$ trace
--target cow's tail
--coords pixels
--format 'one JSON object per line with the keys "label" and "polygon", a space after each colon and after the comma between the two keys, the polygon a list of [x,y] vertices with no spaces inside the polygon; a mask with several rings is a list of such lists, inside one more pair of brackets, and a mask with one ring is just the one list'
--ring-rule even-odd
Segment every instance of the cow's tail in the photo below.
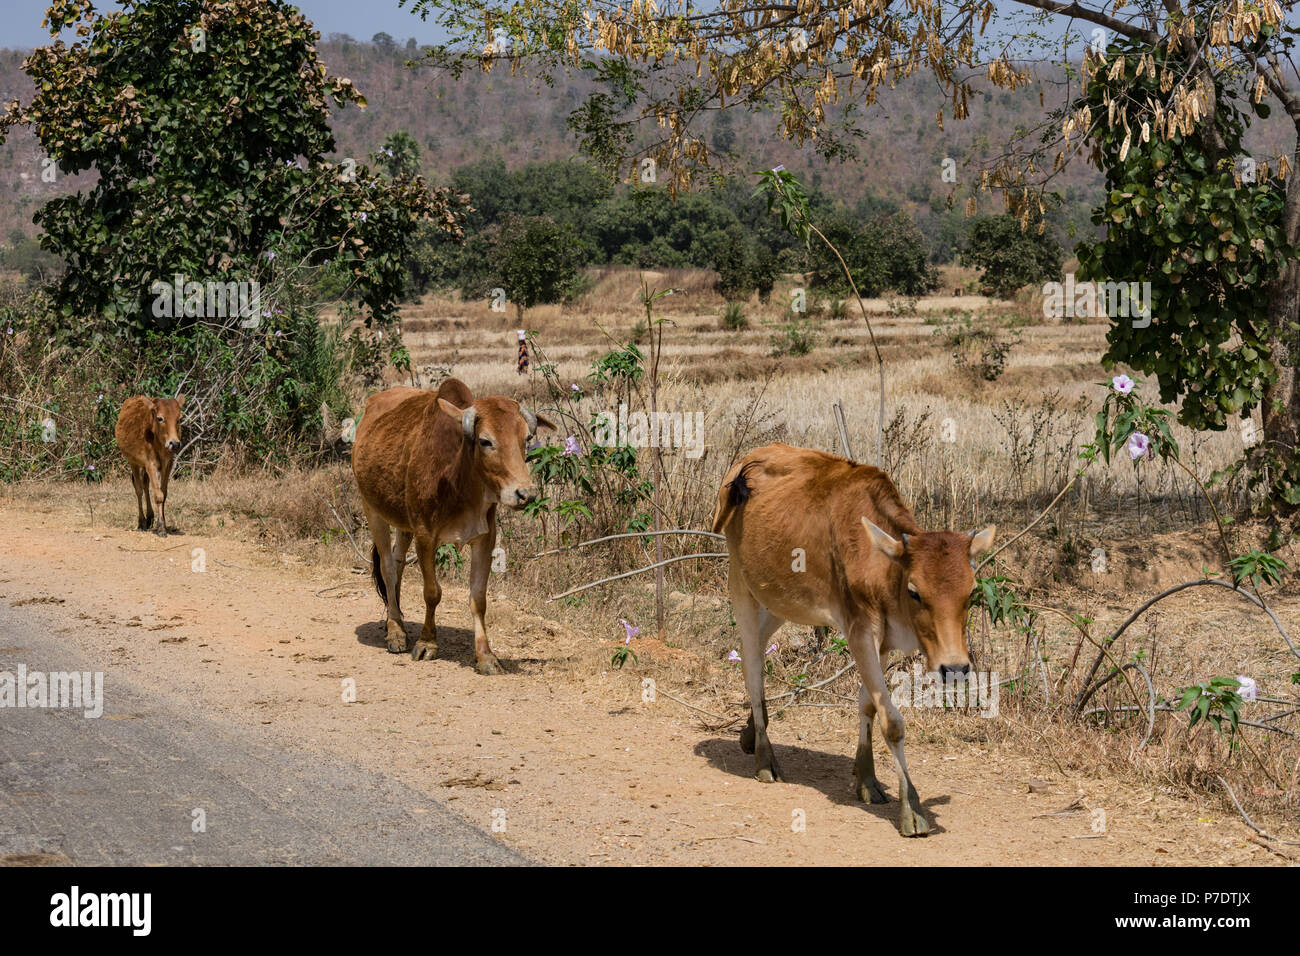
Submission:
{"label": "cow's tail", "polygon": [[377,546],[372,545],[371,573],[371,577],[377,592],[381,599],[387,604],[388,598],[382,572],[380,556]]}
{"label": "cow's tail", "polygon": [[752,494],[747,473],[750,468],[761,465],[761,461],[751,461],[743,465],[732,479],[721,487],[711,530],[715,533],[721,533],[732,513],[741,507],[748,501]]}

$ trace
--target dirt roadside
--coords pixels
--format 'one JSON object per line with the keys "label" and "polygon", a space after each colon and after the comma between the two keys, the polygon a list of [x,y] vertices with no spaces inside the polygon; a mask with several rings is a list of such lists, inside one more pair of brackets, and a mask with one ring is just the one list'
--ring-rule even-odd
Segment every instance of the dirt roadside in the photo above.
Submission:
{"label": "dirt roadside", "polygon": [[[50,626],[79,647],[112,663],[105,682],[110,696],[114,669],[240,727],[263,745],[330,753],[397,778],[489,831],[505,822],[498,838],[535,859],[559,864],[988,864],[1063,865],[1268,864],[1285,862],[1253,842],[1239,819],[1161,793],[1100,778],[1064,777],[1043,757],[952,737],[908,738],[909,766],[936,831],[926,840],[905,840],[896,833],[896,779],[881,772],[892,802],[879,807],[859,804],[851,793],[853,733],[832,730],[797,737],[776,725],[772,738],[788,783],[767,786],[751,779],[752,759],[739,751],[736,726],[710,733],[693,712],[664,696],[644,703],[637,675],[613,670],[575,680],[565,665],[583,653],[582,639],[490,592],[488,624],[494,648],[510,673],[492,679],[474,673],[466,593],[447,586],[440,611],[440,660],[419,663],[385,652],[379,605],[366,580],[304,565],[281,553],[230,538],[192,532],[163,539],[91,520],[69,506],[34,510],[30,502],[0,496],[0,599],[17,606],[49,605]],[[412,634],[424,611],[412,570],[403,596]],[[1088,810],[1051,815],[1076,802],[1106,811],[1106,833],[1093,834]],[[205,571],[191,570],[195,548],[203,550]],[[356,703],[344,703],[342,688],[355,681]],[[877,733],[878,766],[891,765]],[[1027,780],[1046,781],[1046,792],[1030,792]],[[136,637],[123,645],[122,626]]]}

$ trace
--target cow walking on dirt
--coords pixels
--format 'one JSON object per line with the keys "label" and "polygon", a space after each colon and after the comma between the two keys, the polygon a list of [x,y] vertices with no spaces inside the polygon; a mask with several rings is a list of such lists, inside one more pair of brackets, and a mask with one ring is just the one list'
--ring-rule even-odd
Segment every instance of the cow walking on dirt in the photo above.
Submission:
{"label": "cow walking on dirt", "polygon": [[538,495],[525,456],[527,442],[540,427],[555,429],[551,422],[507,397],[491,396],[474,400],[468,387],[457,379],[447,379],[435,393],[410,387],[393,387],[369,398],[357,433],[351,462],[373,541],[372,578],[387,606],[386,643],[391,654],[409,650],[400,607],[400,590],[407,552],[413,540],[423,580],[426,616],[420,638],[410,649],[413,660],[434,659],[437,655],[435,613],[442,592],[437,579],[436,552],[440,544],[471,544],[470,600],[474,623],[476,672],[495,675],[503,671],[489,644],[484,620],[488,579],[496,540],[497,505],[519,510]]}
{"label": "cow walking on dirt", "polygon": [[148,530],[155,523],[155,504],[157,509],[156,534],[165,537],[168,533],[165,515],[165,505],[170,477],[176,453],[180,450],[180,419],[185,400],[184,395],[173,398],[152,398],[145,396],[134,396],[124,401],[115,428],[116,442],[128,463],[137,500],[139,530]]}
{"label": "cow walking on dirt", "polygon": [[770,782],[782,779],[768,738],[763,669],[764,645],[782,623],[836,627],[846,639],[862,681],[859,696],[860,725],[855,770],[858,798],[880,804],[888,799],[875,775],[871,723],[878,712],[899,774],[901,834],[922,837],[930,828],[905,766],[903,720],[886,689],[882,660],[889,650],[919,651],[945,681],[964,680],[971,669],[965,627],[975,582],[974,562],[991,548],[995,527],[964,533],[922,531],[891,480],[879,469],[820,452],[777,443],[753,451],[727,473],[719,493],[712,530],[726,535],[729,554],[729,590],[742,642],[742,664],[752,713],[740,739],[743,751],[755,754],[757,779]]}

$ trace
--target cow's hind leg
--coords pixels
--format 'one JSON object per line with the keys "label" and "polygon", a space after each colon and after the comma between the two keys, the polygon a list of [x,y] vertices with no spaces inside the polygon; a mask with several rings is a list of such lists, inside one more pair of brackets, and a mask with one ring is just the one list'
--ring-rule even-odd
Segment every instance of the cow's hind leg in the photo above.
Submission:
{"label": "cow's hind leg", "polygon": [[[876,711],[882,714],[886,739],[899,772],[900,832],[905,836],[926,836],[930,829],[921,806],[919,797],[908,776],[903,746],[904,730],[902,716],[886,691],[886,684],[875,640],[875,629],[859,625],[850,630],[849,645],[865,689],[869,695]],[[875,628],[883,627],[883,621],[876,621]]]}
{"label": "cow's hind leg", "polygon": [[400,591],[400,575],[404,568],[404,554],[402,568],[397,568],[393,559],[393,541],[389,523],[377,512],[365,506],[365,513],[374,544],[378,574],[377,584],[385,605],[386,646],[390,653],[404,653],[408,648],[408,642],[403,622],[398,598]]}
{"label": "cow's hind leg", "polygon": [[431,660],[436,658],[438,653],[436,625],[435,621],[436,611],[441,595],[441,589],[437,578],[436,545],[433,539],[421,533],[415,537],[415,549],[423,580],[423,594],[426,607],[425,620],[420,637],[411,650],[412,660]]}
{"label": "cow's hind leg", "polygon": [[485,626],[485,619],[487,588],[496,538],[495,514],[489,513],[488,517],[489,531],[471,541],[470,595],[474,629],[475,669],[479,674],[492,675],[503,673],[504,669],[490,647]]}
{"label": "cow's hind leg", "polygon": [[148,530],[153,520],[152,502],[149,502],[148,516],[146,518],[145,503],[148,498],[148,484],[144,469],[140,466],[131,465],[130,469],[133,488],[136,494],[138,515],[137,530]]}
{"label": "cow's hind leg", "polygon": [[[758,619],[759,639],[760,646],[766,647],[768,640],[785,621],[773,614],[766,608],[760,606]],[[752,711],[746,726],[741,733],[740,740],[742,751],[752,755],[755,751],[755,726]],[[768,720],[765,698],[762,705],[764,725]]]}
{"label": "cow's hind leg", "polygon": [[859,741],[855,761],[855,779],[857,796],[863,801],[878,804],[887,802],[887,795],[875,774],[872,744],[872,725],[876,711],[875,705],[865,685],[861,685],[859,695],[860,727]]}
{"label": "cow's hind leg", "polygon": [[[741,653],[745,682],[751,708],[750,725],[742,735],[742,748],[753,751],[755,758],[755,778],[763,782],[774,782],[783,780],[767,733],[763,662],[763,641],[760,623],[760,606],[750,592],[734,562],[728,577],[734,615],[741,637]],[[744,748],[748,741],[750,748]]]}

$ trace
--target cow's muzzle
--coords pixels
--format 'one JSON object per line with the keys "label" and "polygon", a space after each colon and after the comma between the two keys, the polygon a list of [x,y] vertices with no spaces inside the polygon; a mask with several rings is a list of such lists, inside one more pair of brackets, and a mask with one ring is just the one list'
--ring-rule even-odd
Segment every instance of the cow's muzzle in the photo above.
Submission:
{"label": "cow's muzzle", "polygon": [[969,662],[957,665],[941,664],[939,668],[940,677],[944,683],[965,681],[971,669]]}
{"label": "cow's muzzle", "polygon": [[538,498],[536,488],[529,488],[516,488],[513,493],[513,499],[503,502],[509,506],[517,510],[522,509]]}

